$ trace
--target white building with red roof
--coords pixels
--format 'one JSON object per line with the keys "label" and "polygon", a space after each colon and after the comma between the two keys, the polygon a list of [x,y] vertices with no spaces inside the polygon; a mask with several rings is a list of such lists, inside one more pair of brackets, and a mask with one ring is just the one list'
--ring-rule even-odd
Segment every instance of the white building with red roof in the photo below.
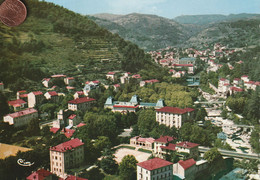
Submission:
{"label": "white building with red roof", "polygon": [[38,170],[34,172],[25,179],[30,180],[43,180],[47,179],[52,180],[52,179],[54,175],[50,172],[44,169],[38,169]]}
{"label": "white building with red roof", "polygon": [[184,160],[186,161],[181,160],[177,163],[173,165],[173,173],[174,175],[179,177],[181,179],[186,179],[191,180],[195,179],[196,176],[195,175],[197,170],[196,165],[196,161],[193,159],[187,159],[189,160]]}
{"label": "white building with red roof", "polygon": [[137,180],[155,180],[159,179],[164,180],[172,180],[173,178],[173,163],[170,162],[159,158],[154,158],[143,162],[137,163]]}
{"label": "white building with red roof", "polygon": [[176,145],[176,149],[178,152],[182,152],[190,154],[191,157],[197,158],[199,155],[199,149],[198,151],[199,144],[194,143],[185,141],[184,142],[178,143]]}
{"label": "white building with red roof", "polygon": [[72,100],[68,102],[68,109],[73,111],[77,111],[80,110],[84,112],[85,111],[91,107],[92,105],[96,100],[92,98],[86,97],[82,97],[84,98],[79,98]]}
{"label": "white building with red roof", "polygon": [[115,72],[109,72],[106,74],[106,78],[111,80],[114,81],[115,79]]}
{"label": "white building with red roof", "polygon": [[176,139],[176,138],[168,136],[160,136],[160,138],[154,140],[154,148],[153,150],[154,154],[159,155],[159,156],[163,154],[163,151],[161,147],[164,146],[165,146],[171,142],[172,141]]}
{"label": "white building with red roof", "polygon": [[20,110],[26,107],[27,103],[26,101],[25,103],[25,101],[21,99],[17,99],[17,100],[8,101],[8,105],[14,108],[15,111]]}
{"label": "white building with red roof", "polygon": [[81,98],[85,96],[83,91],[78,91],[76,92],[75,92],[74,96],[73,94],[74,99]]}
{"label": "white building with red roof", "polygon": [[51,100],[53,102],[58,102],[59,98],[58,93],[55,91],[48,91],[50,92],[46,92],[44,95],[47,100]]}
{"label": "white building with red roof", "polygon": [[19,127],[27,125],[32,119],[38,118],[38,111],[32,108],[29,108],[27,109],[10,114],[7,115],[3,117],[4,122],[8,122],[10,125],[14,125],[14,127]]}
{"label": "white building with red roof", "polygon": [[175,107],[171,107],[167,106],[156,110],[156,120],[159,124],[163,124],[167,126],[172,127],[180,128],[184,122],[186,122],[192,119],[194,115],[194,109],[190,108],[180,109],[182,108]]}
{"label": "white building with red roof", "polygon": [[249,81],[249,77],[247,75],[243,75],[242,77],[241,75],[241,80],[245,81],[243,82],[248,82]]}
{"label": "white building with red roof", "polygon": [[130,140],[130,145],[137,146],[150,150],[153,150],[153,144],[155,139],[153,138],[143,138],[140,136],[134,136],[136,137],[132,137]]}
{"label": "white building with red roof", "polygon": [[80,139],[76,138],[58,145],[50,148],[50,162],[51,172],[55,174],[60,177],[64,178],[68,176],[66,172],[68,169],[77,167],[81,165],[84,161],[84,144]]}
{"label": "white building with red roof", "polygon": [[42,92],[40,91],[33,91],[35,92],[31,92],[27,95],[28,101],[28,107],[31,108],[35,107],[36,105],[40,105],[44,99],[44,96]]}
{"label": "white building with red roof", "polygon": [[49,83],[51,79],[52,78],[44,78],[42,81],[43,86],[47,88],[49,87]]}

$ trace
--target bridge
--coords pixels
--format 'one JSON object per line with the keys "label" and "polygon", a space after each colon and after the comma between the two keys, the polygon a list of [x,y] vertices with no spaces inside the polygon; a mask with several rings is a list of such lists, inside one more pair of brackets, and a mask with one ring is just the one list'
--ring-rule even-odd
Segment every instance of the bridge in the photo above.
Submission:
{"label": "bridge", "polygon": [[[218,150],[221,154],[221,155],[230,157],[239,158],[244,159],[242,158],[249,159],[260,160],[260,154],[253,154],[241,153],[234,151],[225,150],[221,149],[218,149]],[[204,153],[209,150],[210,150],[210,148],[201,146],[199,146],[199,152],[203,152]]]}

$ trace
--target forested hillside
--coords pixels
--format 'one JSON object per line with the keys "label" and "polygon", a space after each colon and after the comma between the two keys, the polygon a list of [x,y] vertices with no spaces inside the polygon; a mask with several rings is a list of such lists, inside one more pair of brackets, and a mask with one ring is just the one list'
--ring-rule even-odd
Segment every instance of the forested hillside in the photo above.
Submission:
{"label": "forested hillside", "polygon": [[114,35],[108,31],[100,27],[88,18],[51,3],[35,0],[25,0],[28,12],[27,20],[21,25],[13,28],[0,24],[0,81],[3,81],[7,87],[13,90],[25,89],[32,89],[36,81],[39,82],[44,77],[58,73],[63,73],[67,75],[82,78],[82,74],[86,74],[88,79],[92,80],[100,78],[109,71],[117,70],[135,72],[143,69],[145,64],[150,64],[150,58],[137,46],[129,42],[124,41],[120,36]]}

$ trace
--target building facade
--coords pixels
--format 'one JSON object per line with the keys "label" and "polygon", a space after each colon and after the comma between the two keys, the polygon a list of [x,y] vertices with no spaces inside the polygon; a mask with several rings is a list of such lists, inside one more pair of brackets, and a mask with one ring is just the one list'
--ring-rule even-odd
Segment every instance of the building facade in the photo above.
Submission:
{"label": "building facade", "polygon": [[191,180],[195,179],[196,176],[195,175],[197,171],[196,165],[196,161],[193,159],[189,159],[184,161],[182,160],[181,160],[177,163],[173,165],[173,173],[174,175],[179,177],[180,179]]}
{"label": "building facade", "polygon": [[35,107],[37,105],[41,104],[44,99],[44,96],[42,92],[40,91],[34,91],[36,92],[31,92],[27,95],[28,101],[28,107],[31,108]]}
{"label": "building facade", "polygon": [[92,98],[86,97],[82,97],[84,98],[79,98],[72,100],[68,102],[68,109],[73,111],[77,111],[80,110],[84,112],[85,111],[91,107],[92,105],[96,100]]}
{"label": "building facade", "polygon": [[190,108],[180,109],[182,108],[173,107],[169,107],[167,106],[156,110],[156,120],[159,124],[163,124],[167,126],[172,127],[180,128],[184,122],[186,122],[190,120],[194,117],[194,109]]}
{"label": "building facade", "polygon": [[80,166],[84,161],[84,143],[83,143],[77,138],[76,138],[58,145],[50,148],[50,162],[51,172],[62,178],[66,177],[67,175],[66,171],[71,168],[75,168]]}
{"label": "building facade", "polygon": [[130,145],[137,146],[150,150],[153,150],[154,138],[143,138],[140,136],[135,136],[137,137],[132,137],[130,140]]}
{"label": "building facade", "polygon": [[159,158],[154,158],[149,160],[148,160],[137,164],[137,180],[172,180],[173,178],[173,163],[170,162]]}
{"label": "building facade", "polygon": [[8,122],[10,125],[14,125],[14,127],[19,127],[27,125],[32,119],[34,119],[38,118],[38,111],[32,108],[29,108],[27,109],[10,114],[7,115],[3,117],[4,121],[4,122]]}

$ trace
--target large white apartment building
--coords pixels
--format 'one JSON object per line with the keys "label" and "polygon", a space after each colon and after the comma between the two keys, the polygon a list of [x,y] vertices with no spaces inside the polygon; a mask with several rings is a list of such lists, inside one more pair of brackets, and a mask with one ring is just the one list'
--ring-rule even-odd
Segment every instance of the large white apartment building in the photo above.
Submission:
{"label": "large white apartment building", "polygon": [[166,126],[180,128],[184,123],[185,122],[191,120],[193,117],[194,109],[190,108],[180,109],[182,108],[172,107],[167,106],[156,110],[156,121],[160,124],[165,124]]}
{"label": "large white apartment building", "polygon": [[84,143],[83,143],[77,138],[76,138],[58,145],[50,148],[50,162],[51,172],[57,175],[58,176],[63,178],[67,176],[66,170],[70,168],[74,168],[79,166],[83,163],[84,159]]}

